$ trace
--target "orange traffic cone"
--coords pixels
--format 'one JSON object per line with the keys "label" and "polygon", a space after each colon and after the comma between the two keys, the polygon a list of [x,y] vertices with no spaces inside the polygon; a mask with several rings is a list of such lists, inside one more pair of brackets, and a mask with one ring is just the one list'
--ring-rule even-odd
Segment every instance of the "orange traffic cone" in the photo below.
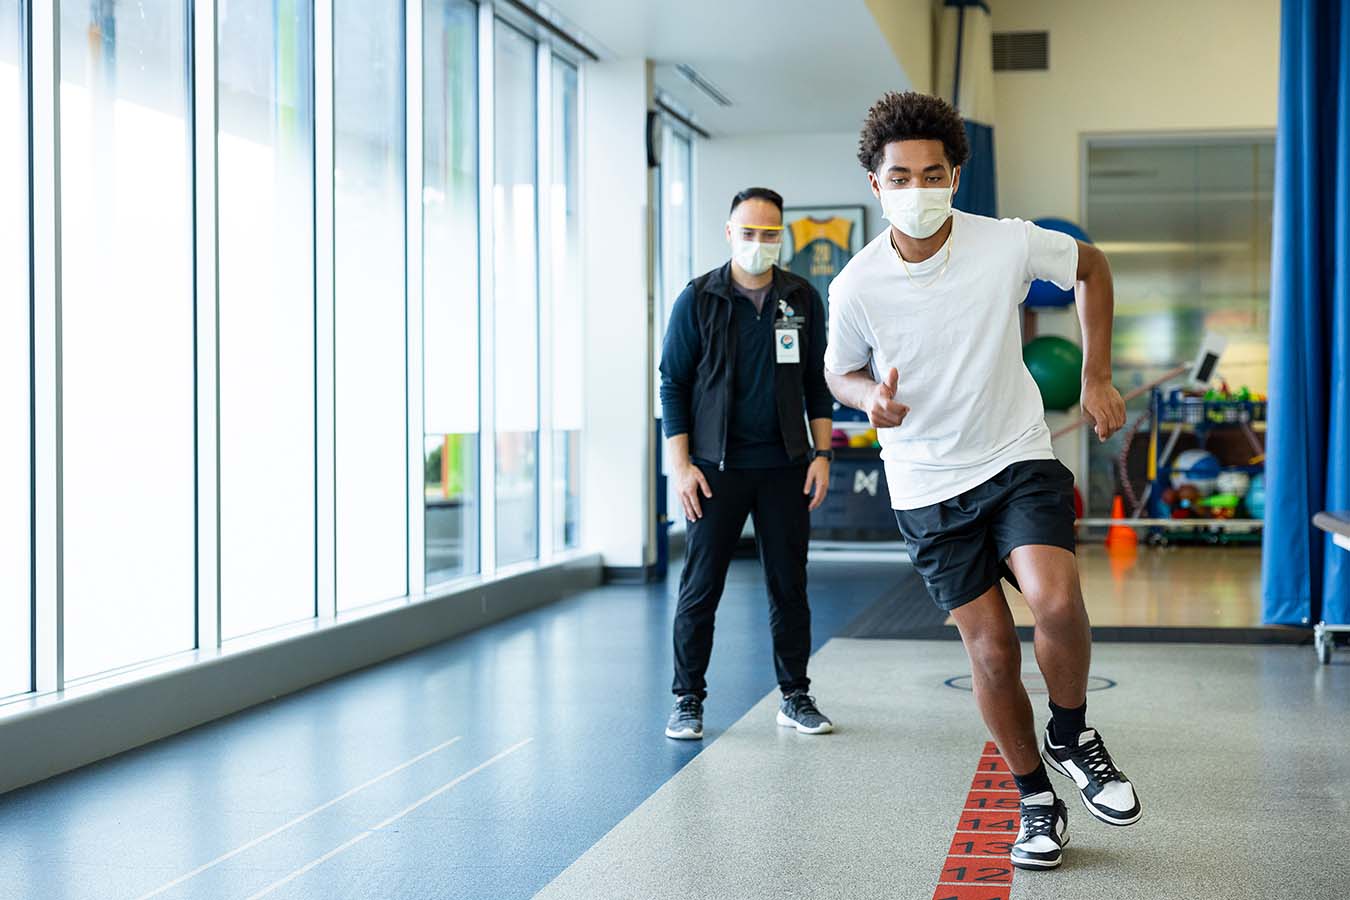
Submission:
{"label": "orange traffic cone", "polygon": [[[1110,549],[1119,549],[1136,548],[1138,543],[1138,537],[1133,528],[1120,524],[1112,524],[1108,529],[1105,544]],[[1113,501],[1111,519],[1116,520],[1123,520],[1125,517],[1122,499],[1120,495],[1116,495]]]}

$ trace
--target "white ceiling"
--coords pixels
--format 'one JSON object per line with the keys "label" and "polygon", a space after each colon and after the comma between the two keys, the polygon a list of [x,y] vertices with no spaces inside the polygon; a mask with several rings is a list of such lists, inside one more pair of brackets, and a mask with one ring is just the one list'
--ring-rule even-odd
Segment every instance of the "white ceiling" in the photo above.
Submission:
{"label": "white ceiling", "polygon": [[[886,90],[905,90],[911,85],[863,0],[548,0],[547,5],[578,31],[592,36],[617,58],[647,57],[656,63],[656,83],[713,136],[801,132],[850,131],[858,128],[868,107]],[[673,70],[676,63],[688,63],[734,102],[731,107],[720,107]]]}

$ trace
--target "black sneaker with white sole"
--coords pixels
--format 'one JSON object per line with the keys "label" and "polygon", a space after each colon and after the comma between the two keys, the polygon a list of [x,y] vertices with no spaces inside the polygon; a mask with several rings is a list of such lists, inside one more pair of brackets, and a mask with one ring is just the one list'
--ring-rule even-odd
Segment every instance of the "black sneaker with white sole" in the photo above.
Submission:
{"label": "black sneaker with white sole", "polygon": [[1095,818],[1110,825],[1127,826],[1138,822],[1142,816],[1142,808],[1133,786],[1125,774],[1116,767],[1099,734],[1095,729],[1087,729],[1080,734],[1077,744],[1072,746],[1058,746],[1053,743],[1047,730],[1042,749],[1042,757],[1046,764],[1059,773],[1072,779],[1079,791],[1085,807]]}
{"label": "black sneaker with white sole", "polygon": [[777,716],[778,725],[785,727],[795,727],[797,732],[805,734],[824,734],[833,731],[833,723],[817,708],[813,697],[801,689],[782,698]]}
{"label": "black sneaker with white sole", "polygon": [[1062,863],[1063,848],[1069,841],[1066,805],[1049,790],[1022,798],[1020,805],[1021,826],[1010,854],[1011,863],[1016,867],[1024,869],[1049,869],[1058,867]]}
{"label": "black sneaker with white sole", "polygon": [[665,733],[668,738],[683,740],[700,740],[703,736],[702,714],[703,710],[702,700],[696,695],[687,694],[678,698],[668,720]]}

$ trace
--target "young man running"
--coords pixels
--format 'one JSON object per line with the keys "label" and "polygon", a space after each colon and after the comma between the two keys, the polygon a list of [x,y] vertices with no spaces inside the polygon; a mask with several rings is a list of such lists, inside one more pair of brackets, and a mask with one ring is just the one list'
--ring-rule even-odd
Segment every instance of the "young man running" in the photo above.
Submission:
{"label": "young man running", "polygon": [[[997,220],[952,210],[951,203],[969,150],[962,119],[945,100],[921,94],[891,92],[872,106],[860,135],[859,159],[892,227],[867,245],[832,282],[826,371],[829,385],[838,400],[868,413],[880,436],[889,490],[901,533],[934,601],[954,617],[972,664],[975,696],[982,716],[1014,774],[1021,797],[1021,829],[1010,853],[1019,868],[1058,867],[1068,836],[1066,807],[1056,796],[1044,765],[1072,778],[1089,813],[1109,825],[1132,825],[1142,814],[1132,783],[1115,766],[1098,732],[1085,723],[1091,635],[1076,566],[1072,474],[1054,458],[1039,391],[1022,361],[1018,306],[1035,278],[1079,289],[1078,308],[1085,343],[1081,406],[1102,441],[1124,424],[1124,403],[1110,381],[1113,285],[1107,259],[1097,248],[1019,220]],[[1032,708],[1021,680],[1021,647],[999,578],[1018,584],[1036,618],[1035,655],[1049,689],[1051,720],[1038,752]]]}

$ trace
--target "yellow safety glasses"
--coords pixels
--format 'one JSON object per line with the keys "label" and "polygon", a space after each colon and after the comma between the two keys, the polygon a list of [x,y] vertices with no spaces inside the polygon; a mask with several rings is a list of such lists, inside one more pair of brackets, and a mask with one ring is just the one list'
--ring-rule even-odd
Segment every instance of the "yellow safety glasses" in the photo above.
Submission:
{"label": "yellow safety glasses", "polygon": [[728,222],[727,224],[733,237],[739,237],[743,240],[765,243],[781,243],[785,226],[764,226],[739,224]]}

